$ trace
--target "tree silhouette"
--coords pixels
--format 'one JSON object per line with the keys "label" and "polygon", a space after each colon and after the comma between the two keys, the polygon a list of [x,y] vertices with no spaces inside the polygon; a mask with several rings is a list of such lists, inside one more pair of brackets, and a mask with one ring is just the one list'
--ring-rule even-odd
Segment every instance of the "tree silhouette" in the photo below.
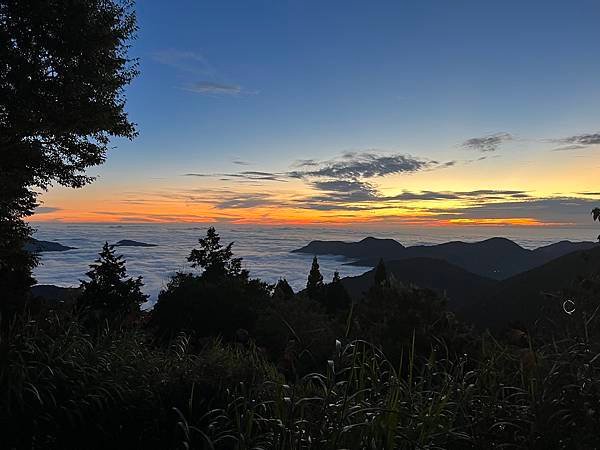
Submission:
{"label": "tree silhouette", "polygon": [[376,266],[374,278],[375,285],[380,285],[388,282],[388,278],[387,271],[383,260],[382,257],[379,261],[377,266]]}
{"label": "tree silhouette", "polygon": [[351,303],[351,298],[341,281],[339,274],[339,272],[335,271],[331,282],[326,287],[326,294],[324,297],[324,305],[327,313],[332,314],[349,307]]}
{"label": "tree silhouette", "polygon": [[283,300],[288,300],[294,296],[294,292],[293,290],[285,278],[281,278],[276,284],[273,293],[273,298]]}
{"label": "tree silhouette", "polygon": [[[600,208],[594,208],[591,213],[593,217],[593,220],[596,221],[596,220],[600,222]],[[600,236],[599,234],[598,239],[600,242]]]}
{"label": "tree silhouette", "polygon": [[199,239],[200,249],[193,249],[189,255],[188,260],[194,268],[201,267],[204,271],[202,276],[208,279],[231,278],[239,277],[248,279],[249,272],[241,267],[242,258],[234,258],[232,250],[233,242],[224,247],[220,244],[220,237],[213,226],[207,229],[206,237]]}
{"label": "tree silhouette", "polygon": [[128,278],[123,256],[115,254],[114,246],[105,243],[99,256],[95,263],[90,265],[91,270],[86,273],[90,280],[81,282],[82,293],[78,300],[78,306],[90,323],[97,324],[106,320],[110,321],[121,320],[133,313],[139,312],[140,305],[146,301],[148,296],[140,292],[143,285],[142,277],[135,278]]}
{"label": "tree silhouette", "polygon": [[323,286],[323,277],[320,271],[317,257],[314,256],[309,274],[306,288],[309,297],[317,300],[322,292]]}
{"label": "tree silhouette", "polygon": [[56,1],[11,0],[0,2],[0,237],[0,288],[4,302],[23,296],[33,282],[30,271],[36,262],[35,257],[23,251],[23,246],[32,231],[23,221],[37,205],[37,195],[55,182],[68,187],[81,187],[93,179],[84,173],[86,168],[104,162],[110,138],[114,136],[132,138],[136,135],[135,126],[127,120],[123,88],[137,75],[136,62],[127,58],[128,42],[137,30],[130,0],[88,0]]}

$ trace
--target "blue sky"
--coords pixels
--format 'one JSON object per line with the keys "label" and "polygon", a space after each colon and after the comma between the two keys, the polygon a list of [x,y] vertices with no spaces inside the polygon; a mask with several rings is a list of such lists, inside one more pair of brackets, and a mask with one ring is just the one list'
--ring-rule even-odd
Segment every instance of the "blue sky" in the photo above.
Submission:
{"label": "blue sky", "polygon": [[[126,189],[144,191],[154,178],[167,178],[172,186],[182,184],[181,176],[188,172],[227,173],[250,167],[254,171],[276,172],[289,171],[297,160],[331,161],[346,151],[403,154],[439,161],[471,161],[463,144],[469,139],[507,133],[506,152],[494,154],[499,171],[522,164],[524,153],[555,171],[565,166],[565,156],[550,152],[559,139],[596,133],[600,128],[600,61],[598,57],[600,1],[374,1],[138,1],[136,6],[140,30],[130,53],[140,59],[141,74],[127,90],[129,115],[139,125],[140,137],[132,142],[116,141],[105,165],[90,172],[100,175],[100,185],[85,191],[95,193],[128,183]],[[486,187],[478,175],[490,169],[471,164],[472,180],[466,169],[449,176],[446,189],[517,188],[549,194],[547,187],[500,185],[505,173]],[[598,162],[596,146],[578,155],[582,168]],[[383,189],[408,189],[400,179],[387,179],[378,184]],[[47,197],[58,206],[69,194],[62,190]],[[558,195],[570,192],[563,179],[556,187]],[[578,169],[570,166],[568,179],[576,179]],[[586,181],[575,189],[591,190]]]}

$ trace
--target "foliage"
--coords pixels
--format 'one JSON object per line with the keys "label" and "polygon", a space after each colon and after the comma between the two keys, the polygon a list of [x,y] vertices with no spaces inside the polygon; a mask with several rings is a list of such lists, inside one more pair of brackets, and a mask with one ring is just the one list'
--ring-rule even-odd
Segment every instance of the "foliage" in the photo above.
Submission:
{"label": "foliage", "polygon": [[276,284],[273,291],[273,298],[280,300],[288,300],[294,297],[294,291],[285,278],[281,278]]}
{"label": "foliage", "polygon": [[308,277],[307,284],[306,288],[308,296],[313,299],[318,299],[322,295],[323,289],[323,277],[320,271],[318,260],[314,255],[311,267]]}
{"label": "foliage", "polygon": [[91,270],[86,273],[90,280],[81,282],[82,293],[76,302],[90,324],[96,326],[105,322],[117,322],[140,313],[140,305],[146,301],[148,296],[142,293],[142,277],[135,278],[128,278],[124,260],[122,255],[116,255],[114,247],[106,242],[103,247],[98,259],[89,266]]}
{"label": "foliage", "polygon": [[401,359],[407,346],[414,340],[418,355],[428,354],[432,347],[439,348],[437,341],[441,339],[451,343],[453,351],[461,353],[468,344],[470,338],[468,329],[454,319],[452,314],[445,310],[445,300],[431,290],[405,285],[392,279],[387,283],[375,285],[367,292],[364,299],[357,307],[357,317],[354,335],[368,340],[381,346],[387,356],[395,363]]}
{"label": "foliage", "polygon": [[266,304],[270,296],[266,284],[257,280],[227,279],[221,282],[217,282],[190,274],[178,273],[169,282],[165,290],[161,291],[156,304],[152,313],[151,325],[156,327],[158,334],[163,337],[170,337],[182,331],[190,332],[196,337],[221,336],[227,340],[233,339],[237,330],[241,328],[252,332],[257,317]]}
{"label": "foliage", "polygon": [[135,329],[125,331],[108,328],[100,335],[90,336],[77,316],[51,316],[34,318],[24,317],[13,323],[8,332],[0,336],[0,389],[3,394],[0,398],[0,426],[3,431],[3,445],[7,448],[51,449],[152,448],[163,449],[172,447],[177,420],[173,408],[185,410],[191,391],[203,399],[194,406],[207,412],[227,397],[227,388],[244,381],[254,384],[277,379],[277,373],[252,346],[227,345],[217,341],[211,341],[192,353],[188,336],[179,335],[166,347],[155,347],[149,344],[146,335]]}
{"label": "foliage", "polygon": [[152,314],[151,323],[162,337],[170,337],[182,331],[192,332],[195,337],[221,336],[227,339],[233,339],[238,329],[252,330],[257,317],[270,299],[271,289],[269,285],[258,280],[249,279],[247,270],[241,268],[242,258],[233,258],[232,243],[224,247],[220,244],[220,237],[213,227],[209,227],[205,238],[199,239],[200,249],[193,249],[188,259],[192,263],[192,267],[199,267],[204,270],[200,276],[188,273],[177,273],[160,293]]}
{"label": "foliage", "polygon": [[[132,138],[137,134],[126,113],[123,89],[137,75],[136,62],[127,57],[128,45],[136,30],[135,16],[129,0],[81,0],[69,1],[1,0],[0,8],[0,237],[0,292],[9,293],[13,305],[22,302],[28,289],[34,282],[30,273],[37,259],[23,250],[23,244],[32,233],[22,219],[31,214],[37,203],[38,192],[48,188],[53,181],[65,186],[80,187],[91,181],[84,169],[103,163],[110,138],[114,136]],[[15,308],[9,305],[1,307],[5,313]]]}
{"label": "foliage", "polygon": [[[23,301],[27,296],[30,287],[35,281],[31,273],[37,262],[37,256],[24,250],[24,246],[31,233],[31,229],[23,220],[18,220],[13,217],[6,217],[4,213],[0,211],[0,291],[2,295],[0,302],[0,316],[11,317],[18,311],[23,309]],[[0,198],[6,180],[0,175]],[[0,209],[5,207],[1,204]]]}
{"label": "foliage", "polygon": [[343,284],[337,271],[334,273],[332,281],[325,286],[325,293],[321,298],[326,310],[329,314],[334,314],[339,312],[348,310],[352,302],[351,298]]}
{"label": "foliage", "polygon": [[293,380],[310,372],[319,369],[332,354],[335,337],[343,332],[343,327],[329,316],[320,303],[304,296],[298,296],[284,302],[274,300],[262,311],[257,320],[255,327],[254,336],[258,345],[265,350],[270,359],[288,379]]}
{"label": "foliage", "polygon": [[194,268],[199,267],[203,269],[203,278],[211,280],[217,280],[223,278],[248,278],[248,271],[241,268],[242,258],[234,258],[232,250],[233,242],[224,247],[220,244],[220,237],[214,227],[209,227],[207,231],[206,237],[199,239],[200,249],[193,249],[189,255],[188,260]]}
{"label": "foliage", "polygon": [[383,259],[380,259],[375,269],[375,273],[374,278],[375,285],[380,285],[387,282],[388,281],[388,277],[386,268]]}

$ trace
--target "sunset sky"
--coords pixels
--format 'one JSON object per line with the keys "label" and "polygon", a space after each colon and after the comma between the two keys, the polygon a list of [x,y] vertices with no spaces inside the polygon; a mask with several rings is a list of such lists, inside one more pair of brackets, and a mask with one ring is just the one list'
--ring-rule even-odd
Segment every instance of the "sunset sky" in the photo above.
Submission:
{"label": "sunset sky", "polygon": [[182,1],[137,0],[139,34],[130,52],[140,59],[141,74],[126,91],[130,119],[138,124],[139,137],[133,141],[114,140],[105,164],[88,171],[98,179],[83,189],[54,188],[40,196],[43,202],[32,221],[219,222],[270,224],[339,224],[391,226],[512,225],[535,226],[590,226],[590,209],[600,203],[600,3],[596,1],[376,1]]}

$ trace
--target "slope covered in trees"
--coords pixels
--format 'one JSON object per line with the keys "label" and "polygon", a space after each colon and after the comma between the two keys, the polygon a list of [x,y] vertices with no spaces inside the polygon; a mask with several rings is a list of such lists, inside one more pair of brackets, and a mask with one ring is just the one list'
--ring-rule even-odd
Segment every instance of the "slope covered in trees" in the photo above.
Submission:
{"label": "slope covered in trees", "polygon": [[592,248],[598,245],[592,242],[575,242],[563,241],[531,250],[525,249],[509,239],[497,237],[478,242],[469,243],[457,241],[428,246],[424,245],[405,247],[396,241],[388,239],[367,238],[355,243],[315,241],[293,252],[313,254],[313,255],[334,254],[356,259],[352,264],[360,266],[374,267],[381,258],[387,261],[415,258],[428,258],[441,259],[480,276],[501,280],[542,265],[551,260],[569,253]]}

